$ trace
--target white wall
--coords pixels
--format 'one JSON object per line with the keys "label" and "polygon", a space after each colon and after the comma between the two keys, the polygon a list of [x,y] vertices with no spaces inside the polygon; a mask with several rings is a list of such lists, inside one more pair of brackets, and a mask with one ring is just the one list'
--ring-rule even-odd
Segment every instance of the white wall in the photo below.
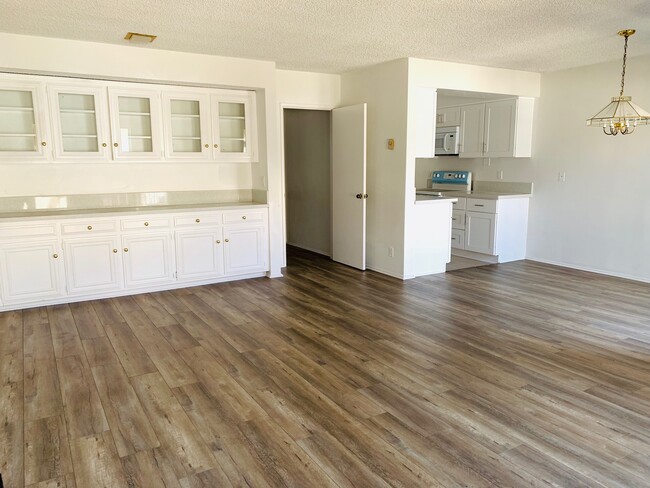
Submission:
{"label": "white wall", "polygon": [[[407,140],[406,126],[408,102],[408,59],[401,59],[342,74],[342,105],[350,105],[366,102],[368,106],[367,145],[367,192],[369,196],[367,203],[367,267],[393,276],[402,277],[404,272],[404,231],[405,167]],[[386,143],[389,138],[395,139],[395,150],[389,150]],[[388,247],[394,247],[394,257],[388,257]]]}
{"label": "white wall", "polygon": [[279,159],[276,92],[276,72],[274,62],[259,61],[166,51],[135,47],[0,33],[0,46],[12,46],[0,50],[0,71],[25,73],[66,75],[92,78],[170,83],[194,85],[249,88],[257,91],[260,162],[250,165],[236,165],[155,163],[146,165],[109,163],[99,164],[75,163],[57,164],[49,163],[33,165],[17,164],[4,164],[0,166],[0,195],[26,195],[163,190],[201,190],[241,188],[268,189],[271,235],[271,275],[278,275],[282,261],[283,233],[282,228],[281,171]]}
{"label": "white wall", "polygon": [[[620,61],[586,67],[543,74],[536,130],[536,147],[533,159],[534,196],[531,200],[528,251],[528,258],[646,281],[650,281],[650,204],[648,198],[648,185],[650,181],[650,126],[639,126],[634,134],[614,137],[604,135],[600,129],[585,126],[585,120],[596,113],[618,94],[620,81]],[[650,77],[650,56],[628,58],[625,90],[640,107],[650,111],[650,91],[647,84]],[[566,183],[558,182],[558,172],[566,172]]]}
{"label": "white wall", "polygon": [[329,256],[331,255],[331,175],[330,152],[330,125],[331,113],[327,111],[284,109],[285,157],[285,179],[287,243],[305,249]]}

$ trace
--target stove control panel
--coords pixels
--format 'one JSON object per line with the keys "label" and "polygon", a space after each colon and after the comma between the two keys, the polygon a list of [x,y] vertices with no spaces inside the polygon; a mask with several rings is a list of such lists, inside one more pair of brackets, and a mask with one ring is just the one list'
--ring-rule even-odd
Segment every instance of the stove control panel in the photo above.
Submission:
{"label": "stove control panel", "polygon": [[431,178],[432,186],[440,185],[442,184],[446,185],[450,184],[455,185],[463,185],[471,188],[471,182],[472,174],[468,171],[433,171]]}

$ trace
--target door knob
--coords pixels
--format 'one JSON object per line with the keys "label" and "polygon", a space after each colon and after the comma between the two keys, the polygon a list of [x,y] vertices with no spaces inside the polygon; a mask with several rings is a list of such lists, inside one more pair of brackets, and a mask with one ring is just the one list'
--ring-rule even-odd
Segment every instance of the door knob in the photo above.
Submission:
{"label": "door knob", "polygon": [[359,193],[357,195],[356,193],[356,197],[357,199],[361,199],[363,198],[363,194]]}
{"label": "door knob", "polygon": [[368,194],[364,194],[363,198],[366,199],[368,199]]}

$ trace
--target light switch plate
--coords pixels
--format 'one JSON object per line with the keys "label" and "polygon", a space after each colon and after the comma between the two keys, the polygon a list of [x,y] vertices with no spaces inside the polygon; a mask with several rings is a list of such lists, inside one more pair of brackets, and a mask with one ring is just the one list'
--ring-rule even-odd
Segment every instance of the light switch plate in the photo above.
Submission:
{"label": "light switch plate", "polygon": [[387,146],[389,150],[394,150],[395,146],[395,142],[393,138],[389,139],[388,140]]}

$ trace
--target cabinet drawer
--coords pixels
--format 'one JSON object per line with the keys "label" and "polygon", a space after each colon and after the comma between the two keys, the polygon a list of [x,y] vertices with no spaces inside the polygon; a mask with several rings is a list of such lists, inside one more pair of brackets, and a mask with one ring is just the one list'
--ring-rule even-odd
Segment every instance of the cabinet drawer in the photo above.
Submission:
{"label": "cabinet drawer", "polygon": [[7,239],[27,237],[51,237],[56,235],[57,225],[54,221],[50,223],[18,224],[12,225],[6,225],[0,226],[0,239]]}
{"label": "cabinet drawer", "polygon": [[465,210],[466,208],[466,198],[458,198],[458,200],[457,202],[453,202],[452,207],[455,210]]}
{"label": "cabinet drawer", "polygon": [[497,200],[481,199],[467,198],[466,209],[469,211],[481,212],[492,213],[496,213],[497,209]]}
{"label": "cabinet drawer", "polygon": [[223,217],[223,224],[232,224],[242,222],[263,222],[266,216],[266,212],[259,210],[244,210],[240,211],[232,211],[224,212]]}
{"label": "cabinet drawer", "polygon": [[216,212],[212,213],[205,213],[187,214],[174,217],[174,223],[176,227],[188,227],[192,226],[196,227],[201,226],[220,225],[221,223],[222,217],[220,212]]}
{"label": "cabinet drawer", "polygon": [[463,210],[456,210],[454,209],[452,213],[452,228],[455,229],[464,229],[465,227],[465,211]]}
{"label": "cabinet drawer", "polygon": [[451,233],[451,247],[457,249],[465,249],[465,231],[461,230],[453,229]]}
{"label": "cabinet drawer", "polygon": [[62,224],[62,232],[64,235],[85,234],[91,234],[115,232],[117,231],[117,222],[113,220],[90,220],[86,221],[81,221],[65,223]]}
{"label": "cabinet drawer", "polygon": [[121,228],[123,231],[127,231],[151,229],[166,229],[170,227],[170,219],[158,217],[152,218],[140,217],[138,218],[121,220]]}

